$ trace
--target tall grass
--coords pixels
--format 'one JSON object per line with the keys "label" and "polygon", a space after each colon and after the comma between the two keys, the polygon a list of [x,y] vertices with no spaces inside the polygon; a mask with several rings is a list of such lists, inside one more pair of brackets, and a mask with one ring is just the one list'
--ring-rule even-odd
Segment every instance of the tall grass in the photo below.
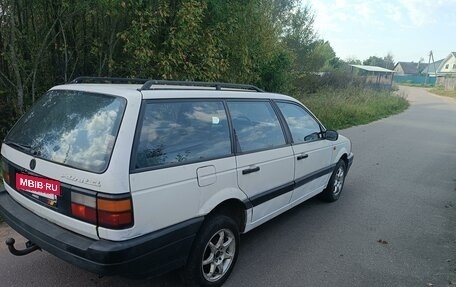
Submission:
{"label": "tall grass", "polygon": [[409,104],[405,97],[389,91],[381,91],[364,89],[357,87],[349,87],[340,89],[328,88],[321,89],[317,93],[308,95],[299,95],[297,98],[313,111],[312,112],[322,121],[327,129],[341,129],[357,125],[364,124],[399,113],[407,109]]}

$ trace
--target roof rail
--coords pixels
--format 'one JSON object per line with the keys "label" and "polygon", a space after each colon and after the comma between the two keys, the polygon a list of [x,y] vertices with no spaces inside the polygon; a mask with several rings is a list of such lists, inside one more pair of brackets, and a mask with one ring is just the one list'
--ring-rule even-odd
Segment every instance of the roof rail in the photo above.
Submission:
{"label": "roof rail", "polygon": [[241,84],[230,83],[212,82],[187,81],[182,81],[162,80],[149,80],[143,84],[143,86],[138,90],[148,90],[163,89],[161,88],[155,88],[151,86],[156,85],[166,85],[183,86],[206,87],[212,87],[217,90],[221,90],[223,88],[251,90],[258,92],[264,92],[263,90],[253,85]]}
{"label": "roof rail", "polygon": [[72,80],[69,84],[88,83],[109,83],[116,84],[114,83],[123,84],[142,84],[142,87],[138,90],[153,90],[164,89],[162,88],[155,88],[151,86],[156,85],[162,85],[181,86],[204,87],[212,87],[217,90],[221,90],[222,88],[235,89],[239,89],[250,90],[258,92],[263,92],[265,91],[253,85],[229,83],[215,82],[184,81],[162,80],[155,80],[136,78],[105,77],[97,77],[81,76],[83,77],[78,77]]}
{"label": "roof rail", "polygon": [[69,84],[86,83],[111,83],[116,84],[114,83],[123,84],[143,84],[150,80],[147,79],[133,78],[108,77],[92,77],[84,76],[82,77],[78,77],[72,80]]}

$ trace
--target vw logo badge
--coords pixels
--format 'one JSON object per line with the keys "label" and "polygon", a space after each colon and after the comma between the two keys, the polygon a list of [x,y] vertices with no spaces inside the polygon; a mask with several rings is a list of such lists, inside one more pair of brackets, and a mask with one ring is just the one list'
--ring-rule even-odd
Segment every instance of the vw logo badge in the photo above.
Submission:
{"label": "vw logo badge", "polygon": [[30,165],[29,165],[31,170],[34,170],[36,166],[36,161],[37,160],[33,159],[30,161]]}

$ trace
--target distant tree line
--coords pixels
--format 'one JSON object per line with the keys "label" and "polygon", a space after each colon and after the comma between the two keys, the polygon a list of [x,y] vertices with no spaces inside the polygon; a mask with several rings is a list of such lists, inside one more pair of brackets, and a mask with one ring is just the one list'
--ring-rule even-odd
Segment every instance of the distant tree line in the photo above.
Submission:
{"label": "distant tree line", "polygon": [[382,67],[388,69],[393,70],[395,65],[394,58],[394,57],[391,52],[388,52],[386,56],[382,57],[375,56],[371,56],[367,59],[361,62],[359,59],[353,58],[346,59],[346,63],[350,64],[365,65]]}

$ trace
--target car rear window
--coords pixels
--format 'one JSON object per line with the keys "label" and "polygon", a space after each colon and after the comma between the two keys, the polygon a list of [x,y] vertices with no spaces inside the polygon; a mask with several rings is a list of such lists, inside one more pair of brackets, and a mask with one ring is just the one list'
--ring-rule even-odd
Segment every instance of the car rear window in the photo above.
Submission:
{"label": "car rear window", "polygon": [[6,137],[5,143],[15,148],[43,159],[68,166],[93,172],[100,173],[106,169],[109,162],[127,100],[119,97],[91,93],[79,91],[61,90],[52,90],[42,96],[38,102],[20,119]]}
{"label": "car rear window", "polygon": [[143,119],[141,125],[135,161],[135,168],[156,168],[165,166],[182,164],[227,156],[231,154],[231,144],[228,124],[223,102],[204,100],[176,101],[151,101],[146,104]]}

